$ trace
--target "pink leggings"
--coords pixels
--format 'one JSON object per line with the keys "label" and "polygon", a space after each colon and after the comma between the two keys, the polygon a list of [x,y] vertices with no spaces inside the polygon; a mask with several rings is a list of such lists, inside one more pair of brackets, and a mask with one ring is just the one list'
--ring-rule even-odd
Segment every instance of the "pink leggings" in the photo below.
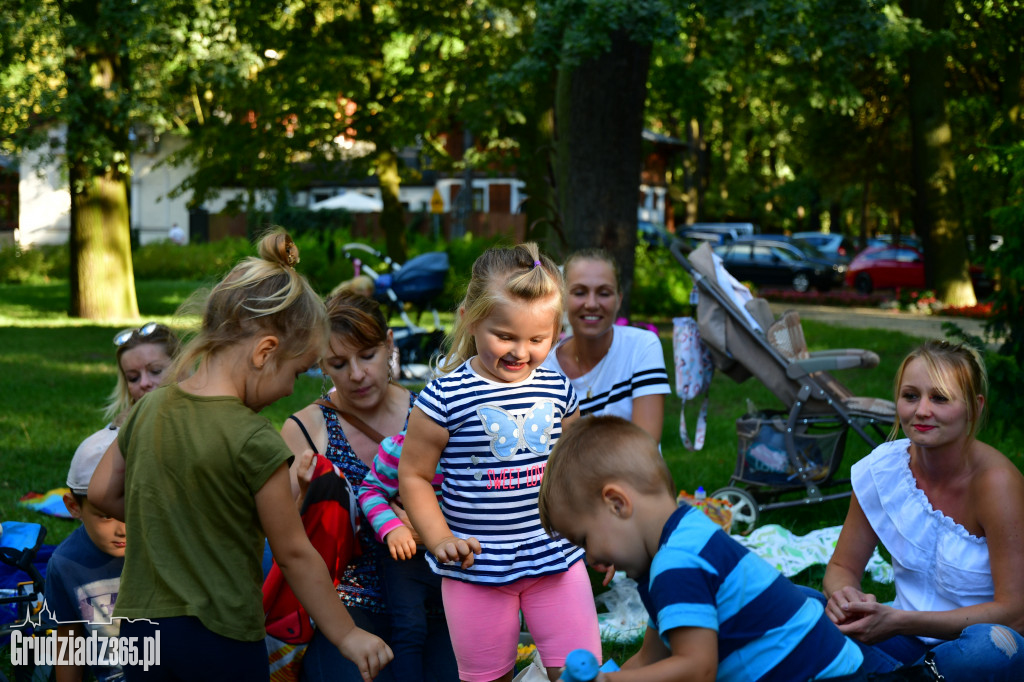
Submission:
{"label": "pink leggings", "polygon": [[523,613],[543,664],[547,667],[562,667],[568,653],[577,648],[589,649],[601,661],[601,643],[592,588],[583,561],[578,561],[566,572],[535,578],[525,578],[504,586],[477,585],[446,578],[442,580],[443,603],[461,680],[468,682],[484,682],[496,679],[513,669],[520,630],[519,611]]}

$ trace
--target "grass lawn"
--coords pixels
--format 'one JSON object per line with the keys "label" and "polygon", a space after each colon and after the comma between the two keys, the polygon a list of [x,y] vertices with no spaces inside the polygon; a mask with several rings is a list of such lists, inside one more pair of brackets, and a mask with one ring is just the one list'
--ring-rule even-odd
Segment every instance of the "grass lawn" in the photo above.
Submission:
{"label": "grass lawn", "polygon": [[[67,318],[67,284],[62,282],[37,286],[0,285],[0,519],[39,522],[48,528],[47,543],[58,543],[74,529],[76,522],[40,515],[16,504],[29,491],[42,492],[63,486],[71,457],[81,440],[104,424],[101,410],[116,381],[112,336],[121,329],[139,324],[97,324]],[[702,485],[710,492],[728,484],[737,460],[736,420],[752,405],[759,409],[786,409],[764,386],[753,380],[738,384],[720,373],[716,374],[711,388],[706,445],[699,453],[683,449],[678,433],[680,402],[674,395],[668,397],[662,449],[678,487],[691,491]],[[918,340],[894,331],[849,329],[807,321],[804,326],[810,349],[863,348],[877,352],[882,362],[877,369],[845,371],[836,375],[857,395],[891,398],[891,384],[900,359]],[[196,320],[174,318],[176,308],[200,283],[138,281],[137,286],[142,320],[158,320],[178,329]],[[799,534],[843,523],[847,505],[846,499],[765,512],[760,523],[778,523]],[[297,381],[294,394],[265,409],[264,413],[278,428],[289,414],[315,399],[321,390],[320,380],[304,376]],[[839,476],[847,477],[850,464],[869,452],[865,443],[851,431]],[[819,587],[823,570],[818,566],[796,577],[797,582]],[[662,335],[671,380],[670,326],[664,324]],[[686,405],[687,423],[692,431],[699,404]],[[888,586],[871,586],[886,598]],[[1014,454],[1016,464],[1021,465],[1020,453]]]}

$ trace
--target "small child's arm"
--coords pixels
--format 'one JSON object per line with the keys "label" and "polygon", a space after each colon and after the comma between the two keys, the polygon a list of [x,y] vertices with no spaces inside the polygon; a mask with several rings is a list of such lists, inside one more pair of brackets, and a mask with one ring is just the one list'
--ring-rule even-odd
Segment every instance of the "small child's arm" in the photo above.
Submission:
{"label": "small child's arm", "polygon": [[125,461],[120,451],[117,438],[110,445],[97,465],[89,484],[87,497],[92,504],[102,511],[120,521],[124,521],[125,511]]}
{"label": "small child's arm", "polygon": [[[57,664],[54,669],[56,682],[80,682],[84,679],[85,667],[78,665],[73,665]],[[60,624],[57,629],[58,642],[62,641],[66,642],[71,636],[80,637],[85,637],[85,632],[84,627],[79,624]]]}
{"label": "small child's arm", "polygon": [[599,674],[594,682],[714,682],[717,674],[718,652],[718,635],[714,630],[696,627],[685,627],[675,628],[667,632],[670,646],[666,647],[656,631],[648,626],[641,649],[623,664],[619,672]]}
{"label": "small child's arm", "polygon": [[370,522],[379,541],[388,545],[391,556],[396,559],[411,559],[416,553],[416,545],[411,532],[391,508],[390,502],[398,493],[398,477],[399,454],[403,445],[404,435],[400,434],[386,439],[380,446],[371,467],[359,489],[358,500],[363,513]]}
{"label": "small child's arm", "polygon": [[317,626],[344,657],[356,664],[364,680],[370,682],[393,658],[392,651],[385,642],[375,635],[357,627],[345,607],[339,599],[324,560],[310,542],[304,530],[292,496],[287,464],[282,464],[271,476],[255,495],[257,511],[276,561],[297,598],[307,610]]}
{"label": "small child's arm", "polygon": [[414,407],[409,420],[409,426],[398,469],[398,476],[401,498],[413,524],[426,546],[441,563],[460,562],[463,568],[471,567],[475,555],[481,551],[480,544],[475,538],[463,539],[453,535],[444,518],[432,484],[442,452],[448,441],[448,431],[429,417],[418,407]]}

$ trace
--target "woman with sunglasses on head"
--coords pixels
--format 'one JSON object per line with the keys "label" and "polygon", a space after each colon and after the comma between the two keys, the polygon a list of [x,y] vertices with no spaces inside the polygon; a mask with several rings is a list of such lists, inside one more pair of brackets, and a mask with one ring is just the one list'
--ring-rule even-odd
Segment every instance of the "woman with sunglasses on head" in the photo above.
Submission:
{"label": "woman with sunglasses on head", "polygon": [[92,434],[79,444],[79,450],[89,446],[101,452],[116,438],[118,429],[124,421],[132,407],[145,395],[160,385],[180,346],[179,338],[166,326],[155,322],[149,322],[139,327],[122,330],[114,336],[113,343],[116,348],[117,382],[104,410],[108,425]]}
{"label": "woman with sunglasses on head", "polygon": [[122,330],[114,338],[118,368],[118,379],[117,384],[109,399],[105,414],[115,428],[123,421],[128,411],[141,397],[155,388],[163,381],[165,371],[171,364],[180,346],[178,337],[165,325],[150,321],[139,328]]}

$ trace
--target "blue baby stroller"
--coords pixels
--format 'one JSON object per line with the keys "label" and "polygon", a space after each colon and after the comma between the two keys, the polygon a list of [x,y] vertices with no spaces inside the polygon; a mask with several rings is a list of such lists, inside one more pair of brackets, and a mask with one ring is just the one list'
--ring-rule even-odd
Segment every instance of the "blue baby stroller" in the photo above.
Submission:
{"label": "blue baby stroller", "polygon": [[[364,276],[374,283],[372,297],[385,305],[391,315],[398,314],[404,326],[392,328],[396,345],[400,355],[400,381],[407,383],[422,383],[430,378],[429,362],[439,352],[445,334],[435,303],[444,289],[447,276],[450,268],[448,254],[442,251],[425,253],[410,259],[404,264],[398,264],[389,257],[364,244],[350,243],[343,246],[344,255],[354,263],[356,277]],[[433,329],[424,328],[418,323],[425,311],[433,316]],[[361,259],[361,253],[369,254],[376,260],[376,270]],[[409,313],[410,308],[416,312],[415,321]]]}

